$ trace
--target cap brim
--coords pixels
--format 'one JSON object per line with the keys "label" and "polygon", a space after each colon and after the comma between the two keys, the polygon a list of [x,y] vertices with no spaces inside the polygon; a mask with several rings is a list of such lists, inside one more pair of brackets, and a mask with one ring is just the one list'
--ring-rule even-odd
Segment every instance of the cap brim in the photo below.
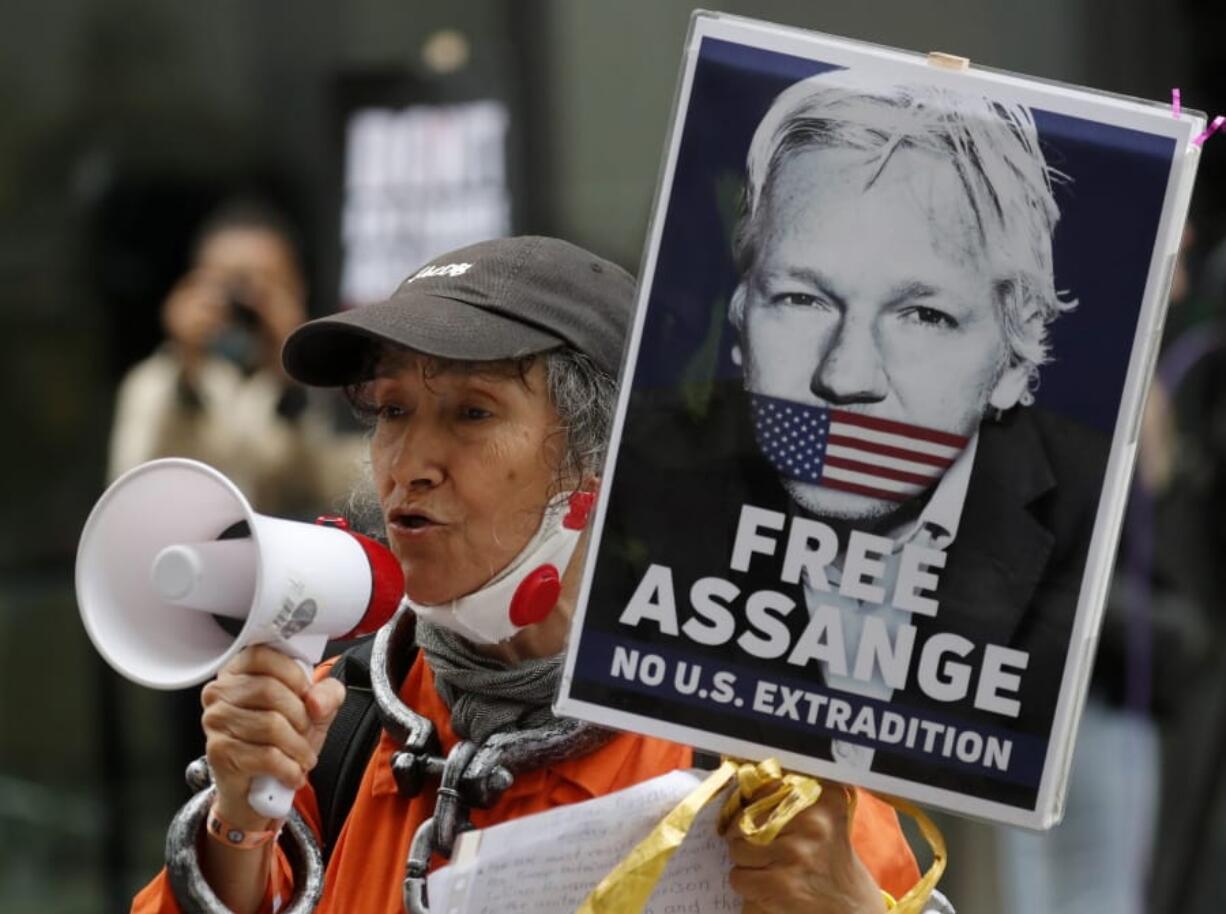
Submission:
{"label": "cap brim", "polygon": [[367,380],[371,366],[369,355],[372,343],[387,342],[440,358],[470,361],[490,361],[524,357],[562,346],[563,339],[500,314],[450,298],[423,293],[402,292],[391,299],[311,321],[299,327],[286,339],[281,358],[287,374],[305,384],[330,388]]}

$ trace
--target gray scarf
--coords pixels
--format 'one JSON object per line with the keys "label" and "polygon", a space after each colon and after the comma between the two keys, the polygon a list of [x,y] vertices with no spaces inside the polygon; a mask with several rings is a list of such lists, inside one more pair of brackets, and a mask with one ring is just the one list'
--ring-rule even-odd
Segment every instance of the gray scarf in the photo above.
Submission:
{"label": "gray scarf", "polygon": [[416,640],[433,672],[437,691],[450,709],[453,728],[458,735],[479,745],[495,733],[511,729],[529,729],[544,726],[556,721],[550,706],[558,688],[562,667],[562,655],[524,661],[512,666],[479,653],[467,642],[452,631],[419,619],[416,624]]}

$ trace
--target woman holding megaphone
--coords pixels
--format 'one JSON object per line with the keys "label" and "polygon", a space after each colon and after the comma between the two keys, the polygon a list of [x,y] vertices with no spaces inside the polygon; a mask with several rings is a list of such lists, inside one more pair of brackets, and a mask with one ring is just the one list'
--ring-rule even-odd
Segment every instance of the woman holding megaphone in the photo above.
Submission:
{"label": "woman holding megaphone", "polygon": [[[287,373],[305,384],[346,387],[357,409],[371,419],[370,465],[389,543],[404,572],[404,604],[376,639],[370,675],[383,729],[314,888],[322,890],[314,910],[334,914],[423,908],[422,885],[427,868],[444,863],[458,833],[611,792],[692,762],[689,748],[553,717],[550,708],[582,567],[586,518],[611,424],[617,371],[633,308],[634,280],[618,267],[560,240],[528,237],[488,241],[447,254],[406,279],[388,301],[305,324],[290,336],[282,354]],[[270,775],[295,789],[296,820],[319,839],[325,826],[309,777],[346,690],[321,667],[312,679],[287,655],[259,644],[238,652],[202,691],[208,762],[215,788],[197,847],[201,885],[187,887],[164,872],[135,899],[135,913],[209,909],[209,893],[234,912],[274,911],[302,890],[276,837],[283,824],[255,810],[248,799],[253,780]],[[757,899],[770,887],[771,911],[883,911],[882,888],[901,896],[919,874],[891,810],[865,794],[856,805],[820,802],[796,818],[767,855],[740,851],[733,836],[734,879]]]}

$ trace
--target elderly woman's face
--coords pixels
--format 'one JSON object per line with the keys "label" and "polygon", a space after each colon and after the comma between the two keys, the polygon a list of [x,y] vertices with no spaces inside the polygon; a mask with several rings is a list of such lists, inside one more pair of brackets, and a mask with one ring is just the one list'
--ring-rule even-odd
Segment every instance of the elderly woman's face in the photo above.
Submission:
{"label": "elderly woman's face", "polygon": [[373,472],[391,547],[403,566],[408,597],[427,606],[442,603],[477,590],[519,554],[537,528],[561,459],[564,437],[559,431],[559,419],[547,395],[543,363],[536,361],[522,378],[518,374],[470,371],[455,367],[431,374],[428,361],[410,354],[387,360],[366,394],[376,414],[371,450]]}

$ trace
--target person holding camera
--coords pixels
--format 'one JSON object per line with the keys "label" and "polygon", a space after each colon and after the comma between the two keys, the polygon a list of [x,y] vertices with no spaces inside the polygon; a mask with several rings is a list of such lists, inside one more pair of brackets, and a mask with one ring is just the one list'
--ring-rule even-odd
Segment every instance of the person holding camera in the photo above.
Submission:
{"label": "person holding camera", "polygon": [[359,436],[336,435],[325,411],[283,373],[278,357],[285,338],[306,319],[306,283],[292,229],[278,213],[250,201],[224,203],[206,222],[199,233],[190,270],[174,286],[161,308],[166,341],[157,351],[129,371],[119,389],[111,438],[108,476],[112,479],[147,460],[169,456],[191,457],[213,465],[236,481],[261,512],[296,517],[315,516],[346,494],[357,474],[362,445]]}

